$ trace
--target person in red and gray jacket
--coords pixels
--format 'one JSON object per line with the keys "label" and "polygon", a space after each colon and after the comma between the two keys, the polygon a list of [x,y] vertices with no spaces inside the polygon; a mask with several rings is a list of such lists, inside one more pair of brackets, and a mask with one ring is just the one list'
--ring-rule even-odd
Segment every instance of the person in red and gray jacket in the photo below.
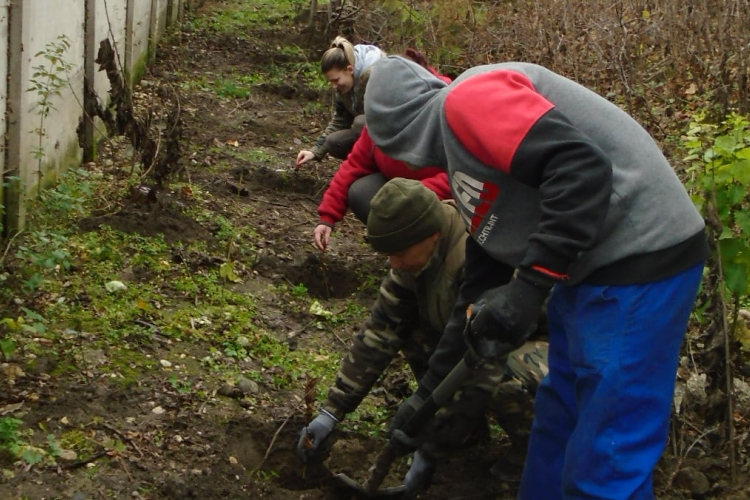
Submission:
{"label": "person in red and gray jacket", "polygon": [[[374,64],[364,104],[371,138],[386,154],[417,167],[440,165],[448,172],[453,194],[471,237],[467,239],[464,281],[452,316],[413,397],[431,392],[463,355],[466,307],[473,303],[467,338],[476,352],[496,362],[527,337],[548,296],[549,372],[538,388],[528,454],[518,496],[519,500],[653,500],[652,474],[666,443],[679,353],[709,252],[703,220],[681,182],[649,133],[623,110],[590,90],[539,65],[511,62],[471,68],[448,85],[414,62],[393,55]],[[436,458],[420,447],[406,476],[412,484],[427,483]],[[506,284],[486,286],[489,277],[503,275]],[[419,400],[406,401],[399,413],[421,406]]]}
{"label": "person in red and gray jacket", "polygon": [[326,250],[330,240],[330,236],[336,224],[341,221],[349,207],[359,220],[366,224],[372,198],[387,181],[394,178],[404,178],[418,180],[437,195],[440,200],[451,199],[451,194],[447,174],[440,168],[430,167],[417,170],[411,169],[403,162],[394,159],[386,155],[374,145],[365,127],[346,160],[342,163],[324,194],[318,209],[320,220],[313,233],[314,245],[322,251]]}

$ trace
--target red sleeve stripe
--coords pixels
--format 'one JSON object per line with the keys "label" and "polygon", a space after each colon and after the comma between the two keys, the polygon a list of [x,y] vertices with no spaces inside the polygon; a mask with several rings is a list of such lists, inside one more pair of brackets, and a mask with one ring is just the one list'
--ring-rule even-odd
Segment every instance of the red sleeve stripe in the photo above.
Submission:
{"label": "red sleeve stripe", "polygon": [[508,173],[515,153],[528,132],[541,116],[555,106],[539,94],[526,76],[518,72],[506,70],[497,70],[473,76],[457,85],[447,96],[445,104],[446,119],[453,133],[466,149],[483,163]]}
{"label": "red sleeve stripe", "polygon": [[555,279],[561,280],[565,280],[569,279],[569,274],[564,274],[558,273],[538,265],[533,265],[530,267],[534,270],[546,275]]}

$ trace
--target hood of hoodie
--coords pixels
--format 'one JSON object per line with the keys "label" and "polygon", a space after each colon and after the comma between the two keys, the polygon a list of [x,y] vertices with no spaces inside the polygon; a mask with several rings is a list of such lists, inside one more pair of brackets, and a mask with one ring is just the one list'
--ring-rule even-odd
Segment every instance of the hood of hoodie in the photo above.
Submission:
{"label": "hood of hoodie", "polygon": [[448,85],[420,65],[400,56],[387,56],[373,65],[364,100],[365,114],[370,135],[376,145],[388,155],[417,167],[436,166],[446,167],[447,164],[441,138],[441,112],[444,102]]}
{"label": "hood of hoodie", "polygon": [[357,82],[362,73],[379,60],[384,57],[385,53],[379,48],[373,45],[368,45],[358,44],[353,47],[355,55],[355,62],[353,75],[355,82]]}

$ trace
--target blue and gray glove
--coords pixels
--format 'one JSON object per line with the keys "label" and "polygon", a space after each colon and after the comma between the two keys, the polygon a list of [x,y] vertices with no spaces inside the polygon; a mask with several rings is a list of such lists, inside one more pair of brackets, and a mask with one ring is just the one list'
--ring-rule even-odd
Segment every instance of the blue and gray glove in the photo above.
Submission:
{"label": "blue and gray glove", "polygon": [[314,460],[320,451],[323,444],[329,437],[339,421],[327,410],[321,410],[320,414],[305,427],[300,432],[297,448],[297,452],[298,456],[303,463]]}
{"label": "blue and gray glove", "polygon": [[545,300],[554,282],[550,279],[539,279],[532,273],[519,273],[506,285],[488,290],[472,305],[472,314],[469,320],[468,342],[478,355],[486,359],[493,359],[507,354],[522,345],[534,331]]}
{"label": "blue and gray glove", "polygon": [[412,499],[424,491],[430,486],[436,467],[435,461],[426,454],[421,451],[416,451],[413,456],[412,464],[404,479],[404,485],[407,487],[402,499],[407,500]]}

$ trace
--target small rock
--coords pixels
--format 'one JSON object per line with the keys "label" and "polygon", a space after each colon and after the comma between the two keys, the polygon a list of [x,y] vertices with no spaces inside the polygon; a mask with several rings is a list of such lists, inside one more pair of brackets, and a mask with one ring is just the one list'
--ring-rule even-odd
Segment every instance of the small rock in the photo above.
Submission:
{"label": "small rock", "polygon": [[746,414],[750,408],[750,384],[739,378],[735,378],[734,383],[734,393],[737,401],[736,410],[742,414]]}
{"label": "small rock", "polygon": [[238,461],[235,457],[231,456],[230,455],[229,460],[230,464],[234,464],[233,465],[238,463]]}
{"label": "small rock", "polygon": [[152,409],[152,413],[159,415],[160,415],[166,412],[165,411],[161,406],[157,406]]}
{"label": "small rock", "polygon": [[160,363],[164,368],[168,368],[172,367],[172,363],[170,361],[163,359],[159,361],[161,362]]}
{"label": "small rock", "polygon": [[237,383],[237,388],[245,395],[256,395],[259,391],[259,386],[255,381],[248,379],[244,377],[240,377]]}
{"label": "small rock", "polygon": [[239,398],[243,396],[242,391],[237,387],[233,386],[229,384],[225,384],[217,390],[217,395],[233,398]]}
{"label": "small rock", "polygon": [[58,364],[58,360],[54,356],[44,355],[35,359],[31,365],[29,371],[34,374],[37,375],[45,374],[54,371]]}
{"label": "small rock", "polygon": [[76,452],[72,450],[65,449],[61,449],[63,450],[60,450],[59,458],[63,460],[70,461],[75,461],[78,457]]}
{"label": "small rock", "polygon": [[692,467],[685,467],[677,473],[674,479],[674,484],[677,488],[689,491],[692,495],[704,495],[710,488],[710,482],[704,474]]}
{"label": "small rock", "polygon": [[122,282],[117,280],[113,280],[105,284],[105,287],[108,292],[113,293],[119,291],[126,290],[127,286],[123,283]]}
{"label": "small rock", "polygon": [[190,498],[195,496],[183,478],[175,476],[167,479],[161,489],[161,493],[164,495],[163,498]]}
{"label": "small rock", "polygon": [[83,353],[83,358],[88,367],[97,366],[107,363],[108,359],[103,350],[99,349],[85,349]]}

